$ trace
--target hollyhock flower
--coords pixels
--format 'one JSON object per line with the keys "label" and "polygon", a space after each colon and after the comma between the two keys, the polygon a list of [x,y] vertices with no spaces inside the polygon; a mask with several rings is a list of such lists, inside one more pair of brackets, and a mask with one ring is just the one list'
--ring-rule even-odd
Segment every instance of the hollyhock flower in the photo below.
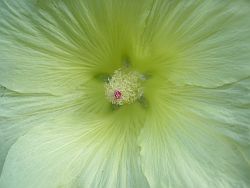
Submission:
{"label": "hollyhock flower", "polygon": [[248,1],[184,0],[71,0],[0,0],[0,165],[1,173],[0,188],[184,188],[250,188],[250,5]]}

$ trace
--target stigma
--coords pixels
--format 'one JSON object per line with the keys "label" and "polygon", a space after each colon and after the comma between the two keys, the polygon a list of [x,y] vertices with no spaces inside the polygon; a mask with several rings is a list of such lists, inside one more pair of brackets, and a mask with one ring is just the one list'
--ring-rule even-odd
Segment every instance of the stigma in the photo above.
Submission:
{"label": "stigma", "polygon": [[115,99],[118,99],[116,100],[121,99],[122,95],[121,91],[117,90],[114,92],[114,95]]}

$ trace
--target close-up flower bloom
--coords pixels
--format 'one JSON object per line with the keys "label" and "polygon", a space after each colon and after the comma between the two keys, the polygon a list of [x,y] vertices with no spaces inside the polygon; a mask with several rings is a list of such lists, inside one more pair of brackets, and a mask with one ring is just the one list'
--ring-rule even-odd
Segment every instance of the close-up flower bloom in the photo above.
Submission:
{"label": "close-up flower bloom", "polygon": [[0,0],[0,188],[250,188],[250,2],[246,0],[187,0]]}

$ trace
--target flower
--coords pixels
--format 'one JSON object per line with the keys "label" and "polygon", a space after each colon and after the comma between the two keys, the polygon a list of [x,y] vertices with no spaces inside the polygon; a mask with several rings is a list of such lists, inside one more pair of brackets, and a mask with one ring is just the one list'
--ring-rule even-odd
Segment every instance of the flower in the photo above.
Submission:
{"label": "flower", "polygon": [[250,3],[243,0],[236,1],[154,0],[75,0],[0,0],[0,146],[1,188],[182,188],[246,188],[250,186],[250,27]]}

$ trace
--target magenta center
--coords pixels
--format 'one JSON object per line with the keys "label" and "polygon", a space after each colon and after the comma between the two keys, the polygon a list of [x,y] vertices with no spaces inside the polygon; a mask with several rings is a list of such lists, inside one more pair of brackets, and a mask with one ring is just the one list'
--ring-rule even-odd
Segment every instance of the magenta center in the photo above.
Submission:
{"label": "magenta center", "polygon": [[114,98],[117,99],[121,99],[122,95],[122,94],[119,90],[115,90],[117,91],[114,91]]}

